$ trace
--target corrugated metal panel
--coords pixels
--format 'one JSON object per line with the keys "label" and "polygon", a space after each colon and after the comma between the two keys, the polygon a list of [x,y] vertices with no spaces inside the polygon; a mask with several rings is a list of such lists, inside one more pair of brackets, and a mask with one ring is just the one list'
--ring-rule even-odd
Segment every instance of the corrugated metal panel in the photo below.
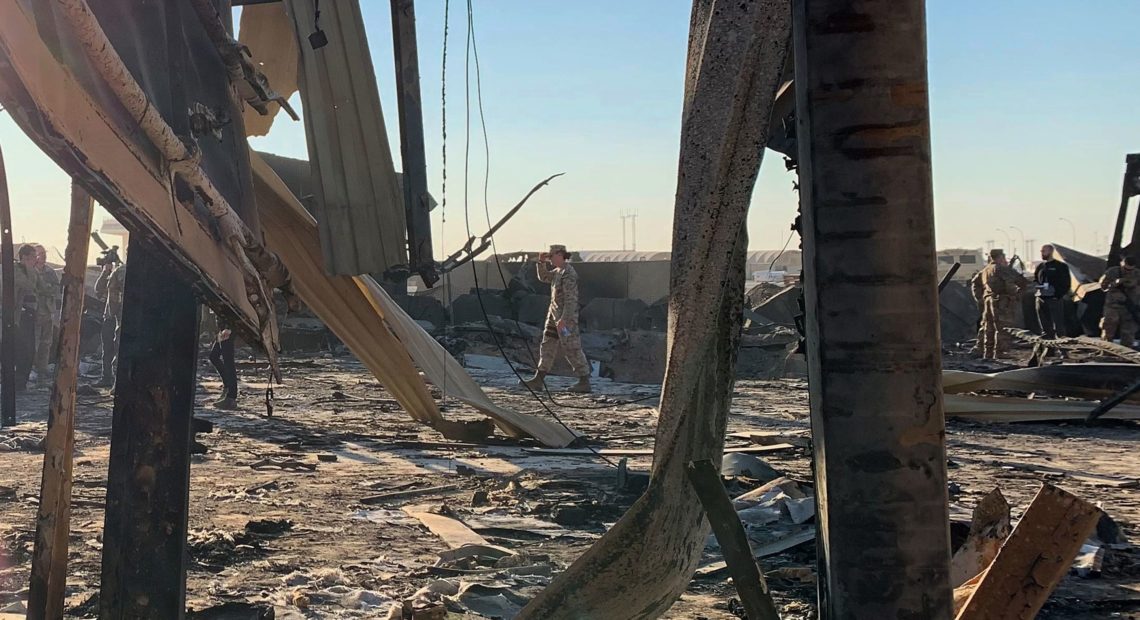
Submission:
{"label": "corrugated metal panel", "polygon": [[315,31],[315,0],[286,0],[301,55],[300,84],[316,206],[325,271],[331,275],[383,274],[392,268],[407,265],[405,211],[396,176],[359,4],[356,0],[340,0],[322,3],[319,25],[329,39],[327,45],[314,50],[307,37]]}

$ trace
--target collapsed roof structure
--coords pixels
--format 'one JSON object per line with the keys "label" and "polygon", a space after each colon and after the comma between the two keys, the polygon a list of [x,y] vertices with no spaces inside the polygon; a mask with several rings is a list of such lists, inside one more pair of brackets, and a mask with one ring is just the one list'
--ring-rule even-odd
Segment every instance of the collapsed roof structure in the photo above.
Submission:
{"label": "collapsed roof structure", "polygon": [[[496,405],[392,300],[370,273],[392,280],[417,272],[430,284],[437,271],[430,252],[412,0],[393,0],[405,184],[397,184],[357,0],[340,0],[318,7],[317,0],[287,0],[245,7],[241,44],[232,38],[231,3],[224,0],[136,3],[107,0],[0,0],[0,100],[28,135],[75,179],[77,212],[90,193],[130,229],[133,268],[127,277],[103,544],[101,617],[179,618],[185,613],[185,552],[198,299],[226,317],[273,362],[277,347],[273,289],[298,297],[316,312],[416,419],[454,438],[490,428],[445,420],[420,375],[483,413],[505,434],[563,447],[577,438],[570,428]],[[746,214],[766,146],[790,156],[801,177],[801,232],[821,570],[820,605],[824,618],[951,618],[946,467],[934,247],[924,3],[919,0],[854,4],[843,0],[694,1],[690,26],[670,274],[668,361],[662,392],[651,482],[641,499],[598,541],[520,613],[524,619],[653,618],[665,613],[688,585],[711,528],[704,498],[722,495],[724,489],[696,488],[696,471],[721,461],[739,341],[747,243]],[[31,599],[39,617],[57,617],[66,578],[70,451],[67,414],[53,414],[40,506]],[[246,137],[265,131],[294,88],[301,92],[317,203],[315,219],[267,162],[249,149]],[[1004,594],[983,579],[971,618],[991,617],[984,603]],[[1026,609],[1044,601],[1031,593]]]}

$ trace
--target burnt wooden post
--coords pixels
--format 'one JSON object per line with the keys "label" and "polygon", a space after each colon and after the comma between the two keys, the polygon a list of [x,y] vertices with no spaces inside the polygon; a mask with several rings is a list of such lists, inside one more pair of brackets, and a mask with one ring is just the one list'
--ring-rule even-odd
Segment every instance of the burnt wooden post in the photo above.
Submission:
{"label": "burnt wooden post", "polygon": [[10,204],[10,198],[7,186],[6,173],[2,151],[0,151],[0,313],[3,325],[0,335],[0,427],[14,425],[16,421],[15,376],[15,349],[18,336],[15,324],[14,258]]}
{"label": "burnt wooden post", "polygon": [[102,618],[133,618],[166,619],[182,618],[185,608],[185,547],[189,493],[190,444],[196,369],[198,306],[191,285],[174,276],[161,253],[135,238],[130,241],[118,359],[105,522],[100,604]]}
{"label": "burnt wooden post", "polygon": [[935,620],[951,618],[948,516],[931,171],[924,1],[920,0],[792,0],[806,303],[807,351],[820,539],[820,616],[826,618],[921,618]]}
{"label": "burnt wooden post", "polygon": [[73,180],[71,194],[71,212],[62,282],[63,292],[56,377],[49,404],[47,434],[45,438],[45,453],[28,603],[28,620],[37,620],[63,617],[70,525],[70,504],[72,493],[75,405],[81,329],[85,294],[84,284],[93,216],[93,198]]}
{"label": "burnt wooden post", "polygon": [[391,0],[392,20],[402,164],[402,186],[406,213],[409,265],[411,270],[420,274],[429,287],[439,280],[435,270],[432,246],[430,214],[430,199],[427,186],[426,162],[415,18],[414,0]]}

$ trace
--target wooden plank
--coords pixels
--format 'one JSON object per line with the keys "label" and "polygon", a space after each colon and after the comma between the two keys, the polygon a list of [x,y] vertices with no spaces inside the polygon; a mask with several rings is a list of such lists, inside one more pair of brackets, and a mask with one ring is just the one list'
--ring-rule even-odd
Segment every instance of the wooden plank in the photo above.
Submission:
{"label": "wooden plank", "polygon": [[[605,449],[591,450],[587,448],[525,448],[524,452],[530,454],[552,456],[592,456],[599,454],[606,456],[649,456],[654,454],[654,448],[622,449]],[[724,448],[723,453],[761,454],[792,449],[796,447],[790,444],[774,444],[776,445],[750,446]]]}
{"label": "wooden plank", "polygon": [[72,73],[56,59],[37,34],[37,28],[19,0],[0,0],[0,55],[7,63],[0,63],[0,100],[23,131],[52,159],[79,181],[102,205],[134,234],[152,239],[162,247],[173,262],[182,277],[195,286],[211,306],[227,315],[249,334],[260,334],[256,313],[249,302],[240,269],[212,231],[174,202],[167,172],[155,159],[127,137],[135,130],[116,127],[109,113],[92,99]]}
{"label": "wooden plank", "polygon": [[1056,487],[1044,484],[958,615],[958,620],[1030,620],[1035,617],[1059,581],[1064,577],[1085,540],[1093,532],[1102,513],[1098,508]]}
{"label": "wooden plank", "polygon": [[138,236],[131,237],[129,254],[131,267],[126,277],[108,476],[100,600],[101,618],[181,618],[185,611],[185,548],[189,502],[189,474],[197,349],[198,308],[193,289],[167,269],[157,252]]}
{"label": "wooden plank", "polygon": [[72,183],[71,212],[62,282],[63,292],[56,375],[49,404],[48,425],[29,593],[28,618],[34,620],[63,617],[66,581],[74,440],[75,409],[81,327],[85,295],[84,283],[93,217],[93,203],[89,194],[77,183]]}
{"label": "wooden plank", "polygon": [[439,514],[428,512],[426,506],[404,507],[405,513],[421,522],[424,526],[441,539],[452,549],[457,549],[467,545],[475,545],[488,546],[488,541],[458,520]]}
{"label": "wooden plank", "polygon": [[750,620],[779,619],[778,615],[767,584],[755,559],[743,526],[725,490],[718,468],[709,459],[689,463],[687,473],[694,490],[700,500],[732,576],[733,582]]}

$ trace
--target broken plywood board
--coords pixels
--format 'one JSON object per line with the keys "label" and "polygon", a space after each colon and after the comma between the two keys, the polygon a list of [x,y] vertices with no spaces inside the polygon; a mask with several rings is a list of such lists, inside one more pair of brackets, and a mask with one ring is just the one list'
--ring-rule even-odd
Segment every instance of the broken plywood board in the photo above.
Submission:
{"label": "broken plywood board", "polygon": [[152,145],[136,143],[133,136],[140,133],[138,127],[126,128],[115,125],[113,112],[90,95],[68,66],[62,65],[39,36],[33,19],[16,0],[0,0],[0,58],[0,100],[23,131],[46,153],[134,234],[144,235],[169,253],[181,275],[198,286],[209,304],[240,324],[247,334],[260,334],[256,312],[249,302],[240,268],[220,241],[200,221],[174,201],[165,165],[154,158]]}
{"label": "broken plywood board", "polygon": [[428,511],[430,506],[418,506],[404,507],[403,512],[416,519],[434,534],[440,538],[453,550],[469,545],[482,546],[488,546],[488,541],[459,521],[450,517]]}
{"label": "broken plywood board", "polygon": [[1056,487],[1044,484],[957,616],[957,620],[983,620],[992,618],[1029,620],[1035,617],[1057,584],[1067,572],[1086,538],[1094,531],[1101,514],[1098,508]]}
{"label": "broken plywood board", "polygon": [[416,364],[432,382],[446,393],[475,407],[490,417],[508,435],[517,438],[531,436],[548,446],[565,447],[578,439],[574,432],[559,424],[495,405],[446,350],[409,317],[370,277],[327,276],[322,268],[315,220],[258,154],[251,151],[255,190],[268,246],[278,253],[292,275],[295,290],[301,298],[392,393],[415,419],[448,434],[449,425],[457,424],[443,419],[416,368]]}
{"label": "broken plywood board", "polygon": [[[1078,400],[1053,400],[995,396],[987,396],[948,394],[943,399],[945,417],[988,422],[1030,422],[1082,420],[1097,406],[1097,402]],[[1119,405],[1104,415],[1103,419],[1132,420],[1140,419],[1140,405]]]}
{"label": "broken plywood board", "polygon": [[[332,275],[383,274],[395,267],[407,268],[405,204],[396,177],[359,0],[338,0],[320,5],[320,29],[315,22],[317,0],[285,0],[286,9],[293,23],[293,32],[300,55],[300,88],[319,229],[326,273]],[[323,29],[328,43],[316,50],[309,44],[308,36]]]}
{"label": "broken plywood board", "polygon": [[[287,14],[283,3],[275,2],[264,4],[250,4],[242,7],[239,32],[240,42],[248,47],[259,68],[277,93],[287,100],[298,90],[299,51],[292,23]],[[243,117],[247,136],[265,136],[268,132],[281,106],[275,102],[269,102],[267,106],[268,114],[262,115],[249,106],[244,106]]]}

